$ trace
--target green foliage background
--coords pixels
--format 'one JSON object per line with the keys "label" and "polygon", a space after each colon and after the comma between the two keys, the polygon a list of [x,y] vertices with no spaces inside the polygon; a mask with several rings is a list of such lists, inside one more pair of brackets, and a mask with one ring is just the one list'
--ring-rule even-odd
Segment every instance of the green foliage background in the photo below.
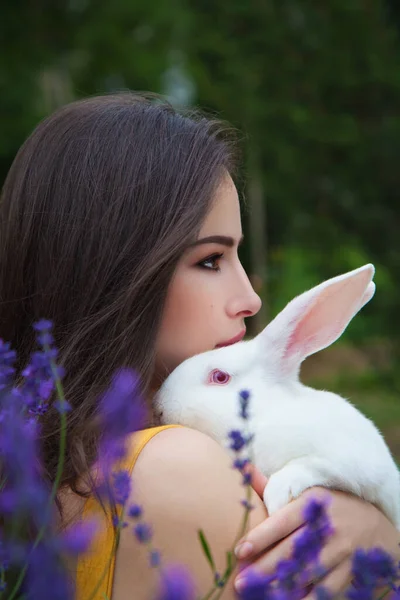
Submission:
{"label": "green foliage background", "polygon": [[[353,389],[356,402],[367,398],[366,409],[372,416],[390,414],[390,427],[400,415],[395,399],[400,386],[397,364],[400,353],[400,303],[399,182],[400,134],[400,11],[397,1],[369,0],[179,0],[147,2],[143,0],[42,0],[29,2],[6,0],[2,8],[0,70],[0,180],[4,177],[20,144],[39,120],[57,106],[78,97],[120,89],[148,90],[165,93],[177,102],[196,104],[228,120],[243,133],[243,181],[257,180],[262,192],[265,241],[257,267],[253,265],[248,243],[244,247],[245,266],[261,278],[261,291],[270,316],[276,313],[291,297],[327,278],[371,261],[377,266],[375,300],[354,320],[342,342],[362,347],[369,361],[361,374],[350,369],[343,385],[343,369],[334,370],[332,376],[344,390]],[[255,238],[250,218],[245,217],[247,240]],[[310,379],[318,377],[318,372],[310,372]],[[328,350],[326,361],[334,359]]]}

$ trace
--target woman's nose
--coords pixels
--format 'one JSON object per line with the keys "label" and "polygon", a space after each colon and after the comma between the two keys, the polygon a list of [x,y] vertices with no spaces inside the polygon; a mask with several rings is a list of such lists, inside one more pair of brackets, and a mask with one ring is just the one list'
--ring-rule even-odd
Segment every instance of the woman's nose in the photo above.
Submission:
{"label": "woman's nose", "polygon": [[255,315],[260,310],[262,303],[261,299],[257,293],[254,290],[244,270],[241,276],[240,287],[235,295],[231,297],[227,305],[227,310],[228,316],[232,318],[238,317],[247,317]]}

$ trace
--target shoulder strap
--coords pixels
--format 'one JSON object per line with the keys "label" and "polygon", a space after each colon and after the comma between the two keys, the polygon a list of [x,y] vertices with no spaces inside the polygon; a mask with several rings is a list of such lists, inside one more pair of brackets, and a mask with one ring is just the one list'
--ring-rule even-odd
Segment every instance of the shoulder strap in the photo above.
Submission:
{"label": "shoulder strap", "polygon": [[[115,554],[114,550],[115,534],[110,515],[105,515],[101,507],[94,497],[90,497],[85,503],[82,518],[84,520],[95,515],[101,522],[100,530],[89,551],[78,558],[76,576],[76,600],[102,600],[111,598],[115,563]],[[148,442],[161,431],[180,425],[168,425],[148,429],[135,433],[132,437],[132,443],[126,457],[119,464],[119,469],[126,469],[131,473],[140,453]],[[96,595],[92,595],[97,586]],[[101,578],[101,585],[97,584]]]}

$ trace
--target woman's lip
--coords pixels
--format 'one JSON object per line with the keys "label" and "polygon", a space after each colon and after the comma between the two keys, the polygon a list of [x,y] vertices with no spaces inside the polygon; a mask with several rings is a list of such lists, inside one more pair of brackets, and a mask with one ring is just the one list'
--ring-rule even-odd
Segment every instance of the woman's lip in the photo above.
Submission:
{"label": "woman's lip", "polygon": [[243,330],[237,335],[233,338],[220,344],[216,345],[216,348],[219,348],[231,345],[236,343],[242,340],[246,333],[246,329]]}

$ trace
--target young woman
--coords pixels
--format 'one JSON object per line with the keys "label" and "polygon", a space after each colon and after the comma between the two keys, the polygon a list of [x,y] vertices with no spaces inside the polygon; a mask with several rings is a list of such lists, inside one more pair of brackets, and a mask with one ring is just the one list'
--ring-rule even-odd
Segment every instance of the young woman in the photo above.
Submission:
{"label": "young woman", "polygon": [[[66,373],[64,385],[72,410],[68,416],[68,449],[60,496],[62,524],[79,517],[93,500],[85,498],[85,476],[94,465],[99,434],[96,417],[96,402],[116,368],[127,365],[138,370],[148,405],[161,382],[184,358],[239,339],[245,332],[245,318],[256,313],[261,305],[237,257],[242,234],[239,203],[234,182],[234,146],[226,129],[221,124],[197,115],[180,115],[167,105],[148,97],[125,93],[84,100],[67,105],[39,124],[18,153],[4,185],[0,207],[0,336],[13,344],[23,365],[34,346],[32,323],[44,317],[55,322],[55,338]],[[204,434],[185,428],[155,428],[150,417],[147,430],[138,435],[128,462],[133,473],[135,502],[141,502],[154,529],[154,545],[160,549],[166,562],[180,562],[191,568],[199,591],[210,588],[210,572],[197,541],[197,528],[205,529],[218,564],[223,569],[225,553],[235,536],[242,511],[240,500],[244,491],[226,452]],[[335,531],[322,555],[328,574],[320,581],[335,593],[348,586],[351,554],[356,547],[380,546],[398,556],[399,533],[377,508],[347,494],[332,491],[330,511]],[[70,567],[77,575],[77,597],[82,600],[95,583],[105,565],[107,574],[96,598],[112,594],[113,600],[151,598],[156,578],[147,561],[147,552],[135,542],[130,530],[124,530],[114,566],[104,559],[112,534],[96,544],[90,557]],[[301,509],[309,492],[269,519],[259,497],[254,493],[250,530],[238,556],[263,572],[272,571],[278,560],[288,555],[296,532],[303,522]],[[48,480],[53,481],[58,457],[58,421],[52,409],[43,417],[44,460]],[[259,492],[266,481],[256,472],[254,487]],[[233,585],[222,596],[234,597]]]}

